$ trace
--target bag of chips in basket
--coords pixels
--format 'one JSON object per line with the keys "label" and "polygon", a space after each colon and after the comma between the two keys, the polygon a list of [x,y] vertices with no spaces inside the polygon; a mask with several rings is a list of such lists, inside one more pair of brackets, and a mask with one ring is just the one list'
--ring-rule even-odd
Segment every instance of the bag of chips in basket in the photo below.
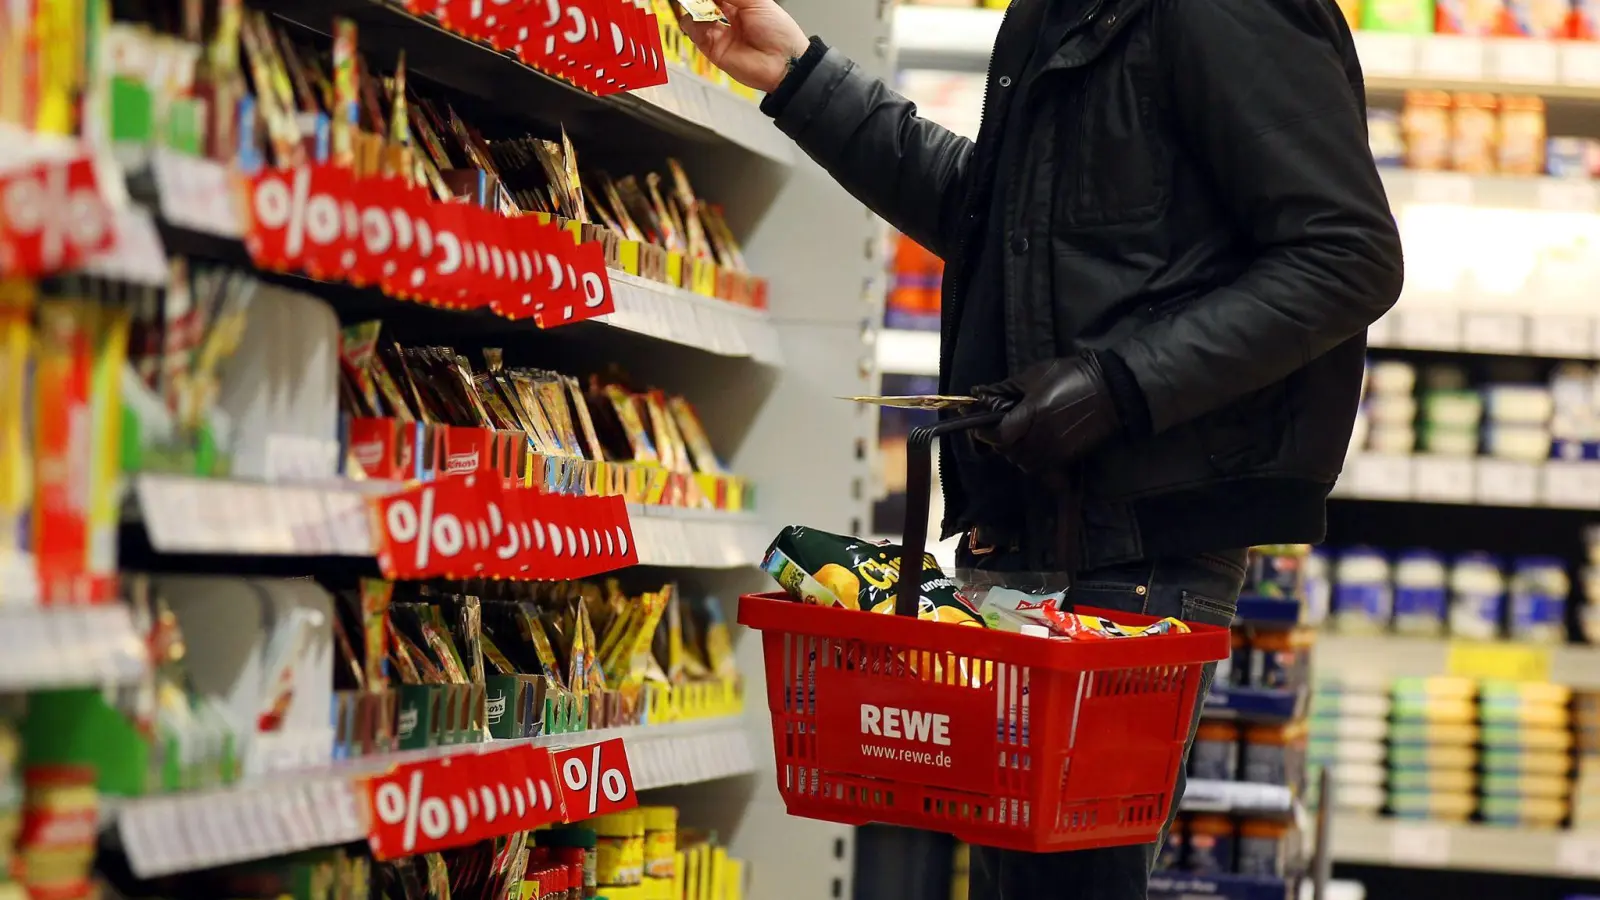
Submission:
{"label": "bag of chips in basket", "polygon": [[[781,531],[766,553],[762,566],[792,598],[807,603],[880,613],[893,614],[900,581],[901,546],[841,536],[801,526],[788,526]],[[982,617],[950,578],[946,576],[930,553],[923,560],[918,608],[918,619],[985,628]]]}

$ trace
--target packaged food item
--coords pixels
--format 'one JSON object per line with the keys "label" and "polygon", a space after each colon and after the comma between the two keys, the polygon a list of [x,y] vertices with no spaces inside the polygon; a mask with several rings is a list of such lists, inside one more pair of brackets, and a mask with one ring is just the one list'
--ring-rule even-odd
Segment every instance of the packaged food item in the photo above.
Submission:
{"label": "packaged food item", "polygon": [[[1503,174],[1532,176],[1545,172],[1546,121],[1544,100],[1535,96],[1505,96],[1501,98],[1500,137],[1497,169]],[[1552,0],[1527,0],[1532,5],[1548,5]]]}
{"label": "packaged food item", "polygon": [[1428,90],[1412,90],[1405,94],[1401,123],[1405,144],[1405,164],[1407,168],[1425,171],[1437,171],[1449,168],[1451,163],[1452,132],[1451,99],[1447,92]]}
{"label": "packaged food item", "polygon": [[1434,15],[1433,0],[1363,0],[1361,12],[1361,30],[1415,34],[1423,34],[1431,32],[1434,26]]}
{"label": "packaged food item", "polygon": [[1553,136],[1548,139],[1546,147],[1546,172],[1553,177],[1570,179],[1587,180],[1595,177],[1600,171],[1600,139],[1577,136]]}
{"label": "packaged food item", "polygon": [[1422,636],[1437,636],[1443,633],[1447,606],[1447,571],[1442,556],[1432,551],[1424,550],[1410,550],[1398,556],[1394,569],[1394,628],[1397,633]]}
{"label": "packaged food item", "polygon": [[[1187,836],[1187,816],[1177,816],[1168,831],[1166,840],[1161,849],[1155,867],[1156,871],[1177,871],[1185,867]],[[966,897],[963,892],[959,897]]]}
{"label": "packaged food item", "polygon": [[591,900],[598,895],[597,867],[598,863],[597,836],[593,829],[581,826],[570,826],[539,832],[537,838],[539,846],[552,848],[558,857],[578,864],[582,899]]}
{"label": "packaged food item", "polygon": [[1425,792],[1467,792],[1476,791],[1478,784],[1477,772],[1469,768],[1428,768],[1398,767],[1388,770],[1388,782],[1391,790],[1410,793]]}
{"label": "packaged food item", "polygon": [[1500,18],[1504,26],[1502,33],[1512,36],[1527,37],[1542,40],[1564,39],[1568,36],[1571,7],[1570,0],[1504,0],[1504,12]]}
{"label": "packaged food item", "polygon": [[642,808],[645,828],[644,845],[644,873],[647,878],[670,879],[674,876],[677,835],[678,809],[674,807],[654,806]]}
{"label": "packaged food item", "polygon": [[1505,22],[1506,16],[1502,0],[1436,0],[1436,19],[1434,31],[1440,34],[1473,36],[1482,37],[1506,33],[1509,29]]}
{"label": "packaged food item", "polygon": [[1498,98],[1491,94],[1475,93],[1460,93],[1455,96],[1451,148],[1451,166],[1455,171],[1476,174],[1494,173],[1497,165],[1500,129]]}
{"label": "packaged food item", "polygon": [[1289,872],[1292,854],[1291,827],[1285,822],[1263,819],[1251,819],[1243,822],[1239,829],[1237,871],[1239,875],[1278,878],[1285,877]]}
{"label": "packaged food item", "polygon": [[1451,604],[1449,615],[1450,632],[1453,636],[1479,640],[1489,640],[1499,636],[1504,618],[1505,594],[1505,581],[1497,561],[1487,553],[1468,553],[1458,557],[1453,565],[1450,578]]}
{"label": "packaged food item", "polygon": [[1299,599],[1303,593],[1305,564],[1311,548],[1303,544],[1259,546],[1249,550],[1244,593],[1278,599]]}
{"label": "packaged food item", "polygon": [[95,768],[87,766],[56,765],[31,767],[25,774],[26,796],[22,826],[17,843],[18,879],[33,897],[84,897],[89,889],[98,835],[98,797]]}
{"label": "packaged food item", "polygon": [[[762,567],[795,599],[807,603],[893,615],[900,576],[901,547],[889,543],[878,544],[798,526],[784,528],[767,551]],[[942,571],[932,554],[925,554],[918,613],[921,620],[984,627],[983,619],[953,582]]]}
{"label": "packaged food item", "polygon": [[1253,687],[1272,689],[1293,688],[1305,683],[1309,673],[1309,649],[1312,643],[1312,633],[1305,629],[1262,631],[1253,637],[1249,683]]}
{"label": "packaged food item", "polygon": [[1404,165],[1406,145],[1400,112],[1394,110],[1378,108],[1369,110],[1367,116],[1369,149],[1377,165],[1381,167],[1398,167]]}
{"label": "packaged food item", "polygon": [[1234,871],[1236,840],[1233,820],[1225,816],[1202,815],[1189,818],[1187,870],[1199,875],[1213,875],[1227,873]]}
{"label": "packaged food item", "polygon": [[1331,572],[1332,565],[1328,553],[1320,548],[1315,548],[1307,558],[1304,576],[1305,620],[1308,625],[1319,626],[1327,619],[1331,611],[1333,587]]}
{"label": "packaged food item", "polygon": [[1059,613],[1069,608],[1065,592],[1057,592],[1038,594],[994,585],[984,590],[979,611],[986,626],[992,629],[1015,632],[1029,625],[1049,625],[1044,610],[1051,609]]}
{"label": "packaged food item", "polygon": [[1171,617],[1143,626],[1122,625],[1101,617],[1045,609],[1045,613],[1054,637],[1076,640],[1100,640],[1188,633],[1191,629],[1182,621]]}
{"label": "packaged food item", "polygon": [[1561,559],[1554,557],[1523,557],[1516,560],[1510,582],[1510,634],[1513,639],[1543,643],[1562,643],[1566,636],[1566,606],[1571,584]]}
{"label": "packaged food item", "polygon": [[1243,780],[1254,783],[1284,785],[1297,790],[1303,778],[1307,739],[1307,730],[1303,722],[1283,725],[1266,725],[1250,727],[1246,732],[1243,759]]}
{"label": "packaged food item", "polygon": [[1570,37],[1575,40],[1586,41],[1600,40],[1600,0],[1572,0],[1572,17],[1570,29]]}
{"label": "packaged food item", "polygon": [[1230,722],[1203,721],[1197,730],[1190,756],[1190,776],[1195,779],[1236,781],[1239,773],[1239,728]]}
{"label": "packaged food item", "polygon": [[1332,610],[1334,625],[1341,632],[1355,634],[1373,634],[1386,629],[1394,609],[1389,563],[1381,553],[1369,548],[1351,548],[1340,554],[1335,565]]}
{"label": "packaged food item", "polygon": [[643,816],[636,810],[602,815],[588,822],[593,828],[597,842],[596,876],[597,884],[602,887],[639,885],[643,879],[644,841]]}
{"label": "packaged food item", "polygon": [[1391,792],[1388,802],[1395,818],[1412,819],[1432,819],[1450,822],[1460,822],[1470,818],[1477,806],[1477,797],[1470,792]]}

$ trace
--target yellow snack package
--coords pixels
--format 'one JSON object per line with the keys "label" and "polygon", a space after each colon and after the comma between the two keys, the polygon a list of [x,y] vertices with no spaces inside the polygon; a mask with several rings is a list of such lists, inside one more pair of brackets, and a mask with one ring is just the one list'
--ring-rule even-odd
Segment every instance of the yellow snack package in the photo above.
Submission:
{"label": "yellow snack package", "polygon": [[[807,603],[893,615],[900,577],[901,546],[840,536],[800,526],[789,526],[782,530],[767,551],[762,567],[795,599]],[[924,555],[918,611],[918,619],[979,627],[987,627],[979,614],[952,580],[945,575],[931,554]]]}

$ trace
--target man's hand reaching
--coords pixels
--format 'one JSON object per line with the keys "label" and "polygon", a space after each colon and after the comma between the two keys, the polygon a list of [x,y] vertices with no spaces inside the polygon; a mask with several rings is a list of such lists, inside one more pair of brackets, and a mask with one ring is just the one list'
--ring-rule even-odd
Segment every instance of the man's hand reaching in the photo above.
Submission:
{"label": "man's hand reaching", "polygon": [[788,71],[789,59],[801,57],[810,42],[795,20],[773,0],[715,0],[730,24],[694,21],[685,13],[680,15],[681,27],[711,63],[746,86],[769,93],[775,90]]}

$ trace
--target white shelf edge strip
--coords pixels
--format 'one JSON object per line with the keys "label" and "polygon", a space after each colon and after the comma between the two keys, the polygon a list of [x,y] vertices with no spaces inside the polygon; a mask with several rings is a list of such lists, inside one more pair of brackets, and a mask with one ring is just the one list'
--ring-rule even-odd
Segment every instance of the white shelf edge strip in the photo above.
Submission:
{"label": "white shelf edge strip", "polygon": [[1335,487],[1333,496],[1347,499],[1563,509],[1600,509],[1600,463],[1553,461],[1531,463],[1479,457],[1459,458],[1421,454],[1399,455],[1356,453],[1347,458],[1344,471]]}
{"label": "white shelf edge strip", "polygon": [[[145,473],[134,477],[133,486],[150,544],[159,553],[292,556],[372,556],[376,551],[367,499],[399,488],[388,482],[338,480],[307,483],[246,482]],[[755,565],[773,534],[765,522],[749,514],[631,505],[630,520],[641,565],[721,569]]]}
{"label": "white shelf edge strip", "polygon": [[718,355],[749,358],[771,365],[782,365],[783,357],[777,332],[768,313],[617,271],[609,271],[616,311],[600,320],[614,327],[671,342],[699,348]]}
{"label": "white shelf edge strip", "polygon": [[[777,332],[768,313],[614,270],[607,270],[617,311],[599,320],[611,326],[674,343],[697,347],[719,355],[750,358],[776,367],[784,362]],[[242,239],[238,201],[230,172],[224,164],[159,149],[151,156],[163,220],[183,228],[226,239]]]}
{"label": "white shelf edge strip", "polygon": [[[1518,87],[1532,92],[1600,99],[1600,44],[1589,42],[1546,41],[1523,39],[1488,39],[1435,35],[1412,35],[1357,31],[1355,37],[1363,71],[1370,87],[1404,87],[1408,82],[1420,84],[1486,84],[1496,91]],[[1003,14],[1001,10],[931,7],[909,4],[895,10],[895,42],[900,52],[932,54],[981,62],[988,57]]]}
{"label": "white shelf edge strip", "polygon": [[[519,743],[507,740],[357,761],[340,770],[303,774],[286,774],[221,790],[133,799],[115,805],[116,826],[134,873],[145,879],[364,840],[367,835],[357,780],[395,764],[433,755],[467,756]],[[583,746],[620,736],[625,742],[636,791],[715,780],[754,772],[754,763],[740,718],[728,718],[543,737],[532,742],[544,746]]]}
{"label": "white shelf edge strip", "polygon": [[754,103],[673,63],[668,69],[669,83],[630,92],[631,96],[670,115],[718,134],[725,139],[787,166],[795,161],[794,145]]}
{"label": "white shelf edge strip", "polygon": [[128,607],[120,602],[96,606],[15,607],[0,605],[0,692],[132,683],[147,670],[148,662],[144,645],[136,633]]}
{"label": "white shelf edge strip", "polygon": [[[1447,674],[1447,661],[1452,641],[1446,638],[1411,637],[1398,635],[1352,635],[1324,633],[1319,635],[1315,651],[1317,668],[1322,672],[1348,673],[1385,680],[1400,678],[1441,676]],[[1548,646],[1551,662],[1551,682],[1582,690],[1600,690],[1600,648],[1583,645],[1561,644]],[[1508,647],[1529,646],[1506,641]]]}
{"label": "white shelf edge strip", "polygon": [[1421,821],[1400,821],[1353,813],[1335,813],[1332,822],[1332,856],[1338,862],[1388,866],[1534,874],[1590,879],[1600,877],[1600,833],[1550,829],[1514,828]]}

